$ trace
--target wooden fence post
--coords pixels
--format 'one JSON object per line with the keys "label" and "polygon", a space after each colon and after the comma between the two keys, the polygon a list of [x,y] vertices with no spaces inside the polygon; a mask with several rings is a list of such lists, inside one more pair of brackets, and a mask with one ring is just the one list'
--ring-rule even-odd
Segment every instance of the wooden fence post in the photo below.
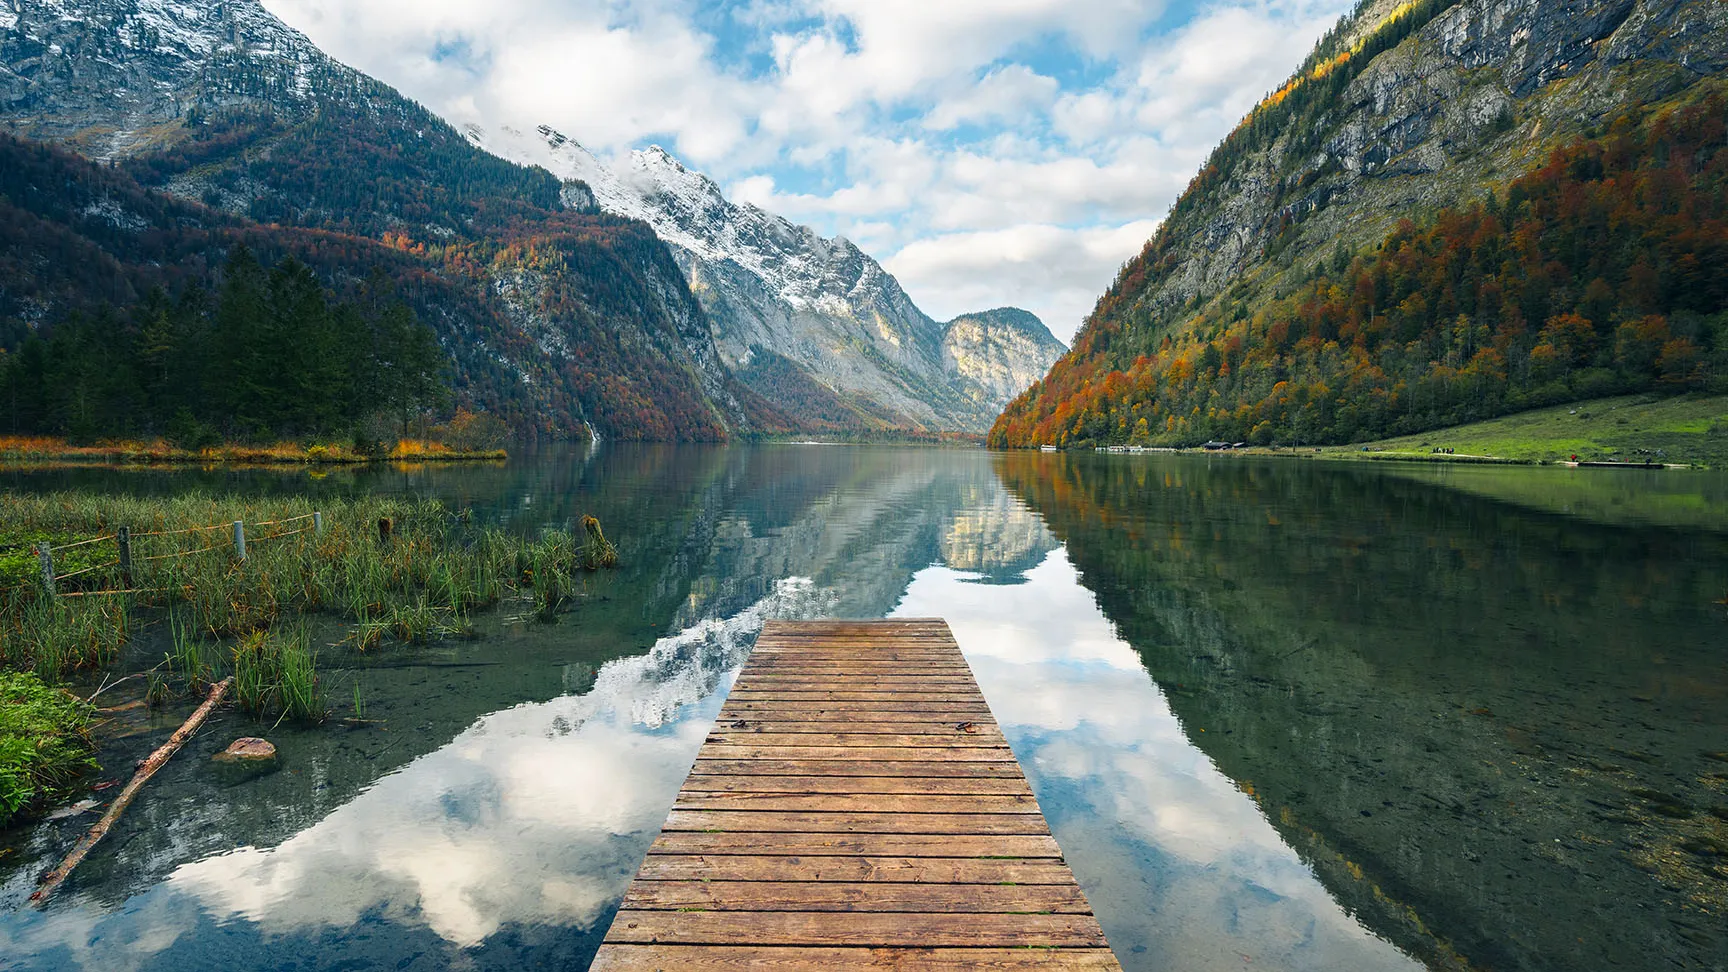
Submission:
{"label": "wooden fence post", "polygon": [[312,514],[313,522],[313,527],[315,536],[321,536],[324,529],[322,515],[321,511],[316,511]]}
{"label": "wooden fence post", "polygon": [[241,561],[246,560],[246,543],[244,522],[236,519],[233,523],[233,536],[236,558]]}
{"label": "wooden fence post", "polygon": [[124,586],[128,588],[132,587],[132,563],[130,530],[128,526],[119,526],[116,533],[118,548],[119,565]]}
{"label": "wooden fence post", "polygon": [[46,595],[51,599],[56,596],[56,589],[52,555],[49,544],[45,541],[37,544],[37,550],[41,573],[41,579]]}

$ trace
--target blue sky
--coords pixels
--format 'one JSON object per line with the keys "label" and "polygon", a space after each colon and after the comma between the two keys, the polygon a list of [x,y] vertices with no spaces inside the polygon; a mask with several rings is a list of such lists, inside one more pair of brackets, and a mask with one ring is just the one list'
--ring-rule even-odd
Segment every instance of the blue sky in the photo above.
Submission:
{"label": "blue sky", "polygon": [[731,196],[853,240],[892,270],[920,306],[937,319],[1008,303],[1032,310],[1066,341],[1124,261],[1135,253],[1212,147],[1261,96],[1281,83],[1317,39],[1350,5],[1344,0],[767,0],[727,3],[670,0],[264,0],[267,6],[334,56],[402,89],[455,123],[555,127],[604,156],[658,143],[720,183]]}

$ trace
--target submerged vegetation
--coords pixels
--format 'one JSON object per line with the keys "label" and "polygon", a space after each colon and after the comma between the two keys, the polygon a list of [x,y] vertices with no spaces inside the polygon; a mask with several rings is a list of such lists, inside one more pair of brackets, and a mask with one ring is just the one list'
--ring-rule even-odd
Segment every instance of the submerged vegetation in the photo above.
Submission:
{"label": "submerged vegetation", "polygon": [[[48,686],[53,680],[114,665],[134,632],[149,624],[167,625],[169,650],[150,676],[149,698],[156,701],[233,675],[235,705],[262,718],[317,722],[326,714],[313,634],[323,641],[327,628],[346,646],[365,653],[392,644],[418,644],[469,632],[471,615],[514,595],[533,599],[536,617],[549,621],[570,608],[582,590],[581,572],[616,563],[617,554],[592,517],[584,519],[585,542],[566,530],[530,539],[474,524],[470,516],[435,502],[386,497],[336,500],[236,499],[193,493],[168,499],[65,494],[0,496],[0,669],[7,691],[35,693],[34,735],[0,728],[0,807],[19,807],[35,792],[49,792],[80,765],[59,754],[87,749],[88,707],[67,696],[61,709],[47,704],[65,694]],[[38,545],[49,546],[55,593],[44,586]],[[128,537],[129,564],[120,562],[121,528]],[[237,521],[245,538],[244,555],[235,539]]]}

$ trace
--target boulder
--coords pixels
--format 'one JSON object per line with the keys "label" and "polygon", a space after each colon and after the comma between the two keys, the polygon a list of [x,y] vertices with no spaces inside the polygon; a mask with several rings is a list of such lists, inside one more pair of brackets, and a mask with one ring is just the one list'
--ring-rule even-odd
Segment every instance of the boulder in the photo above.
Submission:
{"label": "boulder", "polygon": [[226,749],[213,757],[216,762],[255,764],[275,761],[277,755],[276,746],[261,738],[251,737],[244,737],[236,740]]}

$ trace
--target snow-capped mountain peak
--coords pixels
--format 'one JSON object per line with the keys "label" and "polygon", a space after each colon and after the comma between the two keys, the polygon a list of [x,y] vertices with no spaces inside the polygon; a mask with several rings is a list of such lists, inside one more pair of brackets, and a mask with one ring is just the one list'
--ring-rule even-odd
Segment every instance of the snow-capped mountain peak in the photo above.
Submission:
{"label": "snow-capped mountain peak", "polygon": [[1043,370],[1055,354],[1040,344],[1025,362],[994,362],[989,381],[966,373],[960,360],[984,345],[950,345],[943,327],[921,312],[887,271],[844,236],[827,237],[758,207],[729,201],[714,181],[654,144],[608,163],[565,134],[543,124],[531,134],[505,126],[489,132],[473,125],[466,130],[475,144],[511,160],[542,167],[564,180],[571,196],[580,181],[599,209],[645,222],[667,243],[713,322],[716,344],[729,366],[746,371],[767,352],[789,360],[844,397],[866,398],[932,428],[982,427],[1017,389],[1004,388],[1023,372]]}

